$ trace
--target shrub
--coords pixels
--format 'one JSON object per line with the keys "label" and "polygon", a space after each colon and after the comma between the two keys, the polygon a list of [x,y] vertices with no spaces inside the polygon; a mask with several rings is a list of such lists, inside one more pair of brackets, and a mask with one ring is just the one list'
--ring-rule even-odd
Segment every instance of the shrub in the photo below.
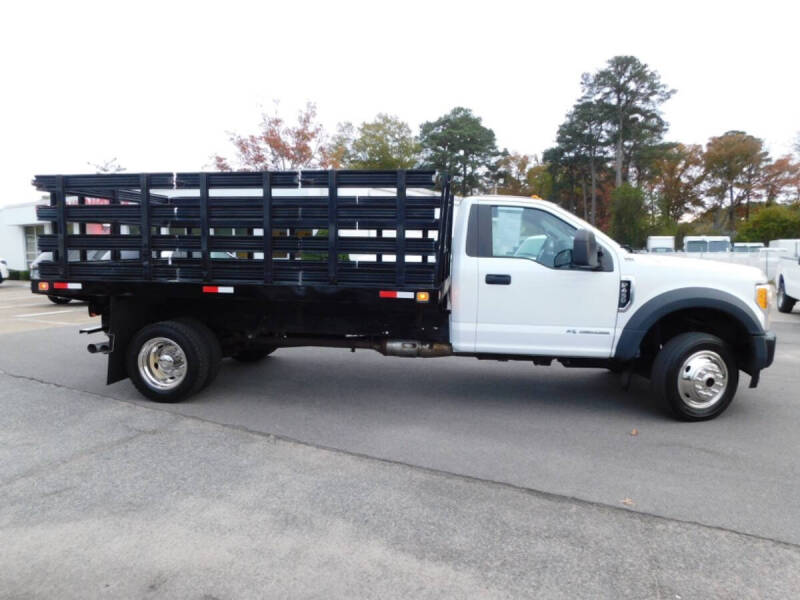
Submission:
{"label": "shrub", "polygon": [[770,240],[788,238],[800,238],[800,212],[797,208],[777,205],[762,208],[748,221],[740,225],[736,237],[736,241],[749,242],[762,242],[766,243]]}

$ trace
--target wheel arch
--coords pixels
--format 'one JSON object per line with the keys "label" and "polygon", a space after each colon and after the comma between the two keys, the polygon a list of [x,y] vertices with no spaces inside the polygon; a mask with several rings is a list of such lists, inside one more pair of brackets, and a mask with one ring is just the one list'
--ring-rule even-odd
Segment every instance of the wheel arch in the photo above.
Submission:
{"label": "wheel arch", "polygon": [[748,373],[747,366],[750,362],[751,343],[752,337],[763,334],[765,330],[750,308],[734,295],[718,290],[706,288],[684,288],[659,295],[642,305],[632,316],[621,332],[614,356],[617,361],[628,362],[655,350],[664,342],[682,332],[693,330],[714,334],[733,345],[741,366]]}

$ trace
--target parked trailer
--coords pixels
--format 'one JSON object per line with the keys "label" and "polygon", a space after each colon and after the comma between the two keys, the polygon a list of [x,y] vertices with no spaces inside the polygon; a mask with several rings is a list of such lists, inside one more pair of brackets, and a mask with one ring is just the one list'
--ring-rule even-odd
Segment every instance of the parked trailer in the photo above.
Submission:
{"label": "parked trailer", "polygon": [[[144,396],[160,402],[178,402],[212,383],[224,356],[247,362],[259,361],[281,347],[320,346],[375,350],[386,355],[409,357],[472,356],[480,359],[525,360],[544,366],[556,360],[568,367],[597,367],[650,377],[654,391],[679,419],[704,420],[721,414],[735,395],[740,370],[749,374],[752,388],[773,359],[776,337],[768,331],[769,288],[759,270],[629,252],[579,218],[549,202],[530,198],[483,196],[463,199],[455,216],[449,178],[427,170],[400,171],[332,171],[36,176],[34,185],[50,195],[50,205],[39,207],[39,219],[51,222],[53,234],[40,237],[41,251],[52,252],[52,260],[40,262],[33,292],[87,300],[108,340],[88,345],[90,351],[108,354],[107,383],[129,377]],[[90,223],[107,223],[106,233],[90,233]],[[106,260],[90,260],[89,251],[107,250]],[[77,249],[78,261],[68,258]]]}
{"label": "parked trailer", "polygon": [[675,252],[675,240],[674,236],[648,236],[646,244],[647,251],[653,253],[671,253]]}

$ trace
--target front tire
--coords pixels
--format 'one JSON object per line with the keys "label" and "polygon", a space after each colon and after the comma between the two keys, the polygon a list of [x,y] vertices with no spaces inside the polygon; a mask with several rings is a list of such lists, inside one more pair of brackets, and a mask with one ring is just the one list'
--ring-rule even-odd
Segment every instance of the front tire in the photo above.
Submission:
{"label": "front tire", "polygon": [[710,334],[695,332],[681,334],[671,339],[662,347],[653,364],[651,382],[654,393],[663,401],[677,419],[687,421],[701,421],[715,418],[727,409],[735,394],[738,383],[738,366],[731,350],[723,340]]}
{"label": "front tire", "polygon": [[786,295],[784,283],[782,278],[779,283],[777,298],[777,307],[780,312],[785,313],[791,313],[797,300],[787,295]]}
{"label": "front tire", "polygon": [[146,397],[156,402],[167,403],[179,402],[202,388],[208,377],[211,356],[206,339],[202,332],[190,324],[178,320],[153,323],[142,328],[133,338],[128,346],[126,359],[128,374],[137,389]]}

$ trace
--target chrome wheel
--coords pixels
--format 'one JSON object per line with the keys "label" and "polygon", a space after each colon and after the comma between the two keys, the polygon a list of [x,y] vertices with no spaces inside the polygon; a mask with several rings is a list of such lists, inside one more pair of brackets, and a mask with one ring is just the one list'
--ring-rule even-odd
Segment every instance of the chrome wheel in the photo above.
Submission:
{"label": "chrome wheel", "polygon": [[729,378],[726,364],[722,357],[715,352],[708,350],[702,350],[692,354],[684,361],[678,375],[678,388],[682,401],[693,409],[700,410],[707,409],[721,400],[726,392]]}
{"label": "chrome wheel", "polygon": [[158,390],[172,390],[179,386],[185,378],[187,373],[187,363],[185,353],[177,343],[167,337],[156,337],[146,341],[142,346],[138,355],[138,368],[143,380],[152,388]]}

